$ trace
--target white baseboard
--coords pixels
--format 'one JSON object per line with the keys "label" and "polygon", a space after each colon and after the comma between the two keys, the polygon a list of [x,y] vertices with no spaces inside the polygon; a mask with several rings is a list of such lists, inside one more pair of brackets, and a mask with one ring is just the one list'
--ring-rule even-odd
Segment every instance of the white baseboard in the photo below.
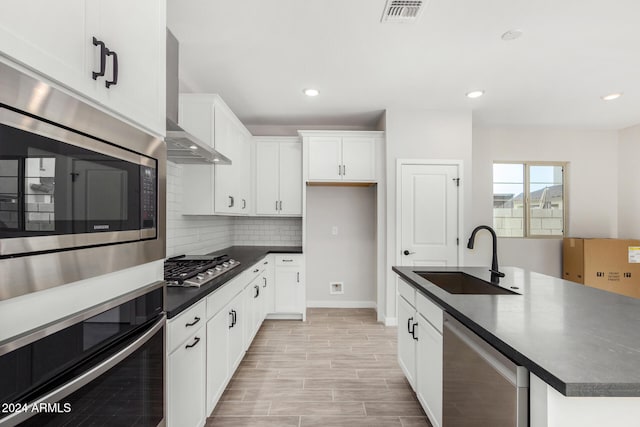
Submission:
{"label": "white baseboard", "polygon": [[304,318],[303,314],[297,313],[290,313],[292,314],[284,313],[270,313],[272,314],[267,314],[265,318],[271,320],[304,320]]}
{"label": "white baseboard", "polygon": [[397,318],[395,317],[385,317],[385,321],[384,322],[385,326],[397,326]]}
{"label": "white baseboard", "polygon": [[307,307],[310,308],[372,308],[376,309],[377,305],[375,301],[307,301]]}

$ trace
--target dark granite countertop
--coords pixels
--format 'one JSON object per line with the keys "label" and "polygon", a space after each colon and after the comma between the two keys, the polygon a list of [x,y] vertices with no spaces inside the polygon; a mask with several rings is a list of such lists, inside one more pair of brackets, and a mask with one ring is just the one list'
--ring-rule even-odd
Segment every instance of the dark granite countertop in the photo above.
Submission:
{"label": "dark granite countertop", "polygon": [[175,287],[167,287],[165,306],[168,319],[174,317],[226,283],[250,267],[270,253],[302,253],[302,247],[296,246],[234,246],[209,253],[210,255],[227,254],[232,258],[240,262],[239,266],[222,275],[208,283],[198,288],[194,287],[187,288]]}
{"label": "dark granite countertop", "polygon": [[474,295],[450,294],[418,275],[413,271],[461,271],[490,282],[489,269],[478,267],[392,267],[402,278],[516,363],[521,364],[565,396],[640,396],[640,300],[623,296],[514,267],[500,268],[507,275],[499,281],[502,287],[518,286],[522,295]]}

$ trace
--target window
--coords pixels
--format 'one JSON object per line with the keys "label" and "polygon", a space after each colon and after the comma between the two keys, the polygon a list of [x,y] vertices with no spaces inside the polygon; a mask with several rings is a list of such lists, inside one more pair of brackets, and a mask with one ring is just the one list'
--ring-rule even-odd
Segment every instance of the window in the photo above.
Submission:
{"label": "window", "polygon": [[514,162],[510,163],[493,163],[493,225],[498,237],[547,237],[564,235],[566,210],[565,204],[566,196],[564,173],[566,169],[566,163],[544,162]]}

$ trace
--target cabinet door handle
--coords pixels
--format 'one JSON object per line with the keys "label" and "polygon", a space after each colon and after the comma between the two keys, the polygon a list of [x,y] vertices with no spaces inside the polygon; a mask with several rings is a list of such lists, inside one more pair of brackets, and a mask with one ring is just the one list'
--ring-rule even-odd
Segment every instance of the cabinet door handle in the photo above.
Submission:
{"label": "cabinet door handle", "polygon": [[243,205],[242,209],[246,209],[246,200],[244,199],[242,199]]}
{"label": "cabinet door handle", "polygon": [[265,277],[263,277],[264,285],[263,283],[263,288],[266,288],[267,284],[267,278]]}
{"label": "cabinet door handle", "polygon": [[232,309],[229,313],[230,319],[231,320],[230,322],[229,329],[233,328],[234,324],[234,316],[233,311]]}
{"label": "cabinet door handle", "polygon": [[186,323],[186,325],[184,326],[189,327],[194,326],[196,324],[201,320],[198,316],[194,317],[194,321],[190,323]]}
{"label": "cabinet door handle", "polygon": [[234,197],[232,196],[228,196],[229,200],[229,205],[228,207],[230,208],[234,206]]}
{"label": "cabinet door handle", "polygon": [[185,348],[187,349],[195,347],[200,341],[200,339],[199,337],[195,337],[194,343],[186,345]]}
{"label": "cabinet door handle", "polygon": [[342,175],[345,176],[346,176],[346,165],[342,165],[342,169],[343,171]]}
{"label": "cabinet door handle", "polygon": [[256,292],[255,293],[254,298],[257,298],[259,296],[260,288],[258,285],[255,285],[254,288]]}
{"label": "cabinet door handle", "polygon": [[297,272],[297,283],[300,283],[300,272]]}
{"label": "cabinet door handle", "polygon": [[118,83],[118,57],[116,52],[108,49],[106,49],[106,55],[108,56],[112,56],[113,58],[113,65],[112,72],[113,70],[112,80],[110,81],[106,81],[105,84],[106,88],[110,88],[110,86],[115,85]]}
{"label": "cabinet door handle", "polygon": [[237,323],[237,312],[234,310],[232,310],[231,309],[233,318],[232,323],[232,327],[236,325]]}
{"label": "cabinet door handle", "polygon": [[275,210],[278,211],[278,202],[276,199],[275,204]]}
{"label": "cabinet door handle", "polygon": [[94,36],[92,40],[94,46],[100,46],[100,68],[99,72],[92,71],[92,77],[95,81],[99,77],[104,76],[106,67],[106,62],[107,50],[105,44]]}
{"label": "cabinet door handle", "polygon": [[411,326],[413,319],[413,317],[409,317],[411,318],[408,318],[407,326],[408,330],[408,333],[412,333]]}
{"label": "cabinet door handle", "polygon": [[340,165],[338,165],[338,173],[341,177],[342,173],[342,166]]}
{"label": "cabinet door handle", "polygon": [[411,334],[414,340],[418,341],[418,337],[415,334],[415,329],[417,325],[418,327],[418,323],[417,322],[413,324],[413,327],[411,331]]}

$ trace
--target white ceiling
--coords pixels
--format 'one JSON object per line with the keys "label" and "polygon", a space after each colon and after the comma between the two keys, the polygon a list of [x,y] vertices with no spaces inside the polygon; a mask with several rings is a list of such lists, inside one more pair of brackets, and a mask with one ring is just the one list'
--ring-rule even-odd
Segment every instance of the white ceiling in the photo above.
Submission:
{"label": "white ceiling", "polygon": [[[473,109],[474,124],[491,125],[617,129],[640,123],[640,34],[638,30],[639,0],[429,0],[417,24],[380,24],[384,0],[168,0],[168,25],[181,43],[181,85],[186,91],[219,93],[246,125],[374,126],[384,109]],[[502,42],[500,35],[510,29],[523,29],[524,36],[516,41]],[[487,95],[475,100],[466,99],[465,93],[473,89],[484,89]],[[599,96],[622,90],[624,97],[605,103]],[[301,91],[309,86],[322,91],[316,99],[304,96]]]}

